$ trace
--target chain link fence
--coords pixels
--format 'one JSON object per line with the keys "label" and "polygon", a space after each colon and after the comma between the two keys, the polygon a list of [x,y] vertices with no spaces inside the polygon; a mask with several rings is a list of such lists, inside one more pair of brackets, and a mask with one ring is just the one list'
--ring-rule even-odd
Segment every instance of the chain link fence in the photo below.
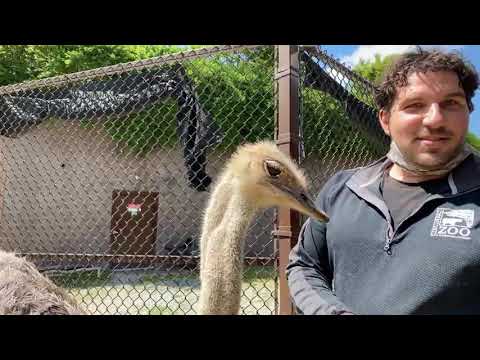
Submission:
{"label": "chain link fence", "polygon": [[[202,215],[213,181],[226,161],[239,144],[275,138],[277,110],[275,81],[276,51],[275,46],[218,46],[19,84],[0,87],[0,131],[1,197],[0,248],[26,256],[56,283],[68,290],[86,310],[93,314],[195,314],[199,290],[198,265],[198,245]],[[301,164],[312,182],[314,194],[333,173],[343,168],[363,165],[385,154],[387,142],[377,124],[370,84],[324,52],[308,47],[300,52],[300,78]],[[277,241],[272,234],[276,220],[275,209],[270,209],[258,214],[246,237],[244,280],[241,307],[241,314],[276,314],[278,307]]]}
{"label": "chain link fence", "polygon": [[385,155],[388,149],[389,139],[383,132],[377,119],[377,111],[373,95],[375,90],[375,86],[320,48],[306,47],[300,54],[300,118],[301,140],[300,163],[305,168],[307,175],[311,182],[314,193],[318,193],[325,182],[334,174],[342,169],[360,167],[372,162]]}

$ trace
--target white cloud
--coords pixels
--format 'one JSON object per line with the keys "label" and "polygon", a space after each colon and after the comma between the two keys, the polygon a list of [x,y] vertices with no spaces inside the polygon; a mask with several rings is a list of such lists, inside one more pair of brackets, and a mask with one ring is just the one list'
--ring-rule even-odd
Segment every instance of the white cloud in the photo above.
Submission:
{"label": "white cloud", "polygon": [[[394,54],[398,54],[406,52],[415,48],[415,45],[360,45],[353,53],[349,55],[342,58],[341,61],[345,63],[350,66],[354,66],[359,63],[360,60],[364,60],[369,61],[374,59],[376,54],[380,55],[382,58],[389,55]],[[438,48],[444,50],[459,50],[464,47],[461,45],[421,45],[421,47],[426,49],[431,48]]]}

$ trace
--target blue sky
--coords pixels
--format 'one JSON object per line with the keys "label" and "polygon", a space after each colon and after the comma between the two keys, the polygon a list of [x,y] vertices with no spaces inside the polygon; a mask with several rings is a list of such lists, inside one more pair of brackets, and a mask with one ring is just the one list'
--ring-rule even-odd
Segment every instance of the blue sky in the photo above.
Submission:
{"label": "blue sky", "polygon": [[[321,48],[331,55],[351,66],[355,65],[361,59],[372,59],[375,55],[377,53],[384,56],[389,54],[402,52],[410,48],[412,45],[321,45]],[[469,61],[475,66],[478,72],[480,72],[480,45],[433,45],[433,46],[451,50],[457,50]],[[470,131],[480,137],[480,89],[477,91],[473,100],[475,109],[470,118]],[[430,46],[424,45],[420,45],[427,48]]]}

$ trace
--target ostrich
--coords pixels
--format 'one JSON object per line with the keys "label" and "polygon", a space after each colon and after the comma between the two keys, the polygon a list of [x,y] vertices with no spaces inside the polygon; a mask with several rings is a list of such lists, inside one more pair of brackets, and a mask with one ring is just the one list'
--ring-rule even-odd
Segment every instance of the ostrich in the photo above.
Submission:
{"label": "ostrich", "polygon": [[263,141],[257,143],[240,146],[224,168],[215,185],[211,196],[208,201],[203,220],[200,242],[200,288],[199,313],[205,315],[233,315],[238,314],[240,307],[244,236],[255,214],[261,209],[277,206],[289,207],[322,221],[328,221],[328,216],[316,208],[314,203],[307,194],[307,181],[301,170],[290,158],[280,151],[273,142]]}
{"label": "ostrich", "polygon": [[49,279],[41,274],[32,263],[11,253],[0,250],[0,315],[82,315],[87,313],[77,305],[75,301],[62,289],[58,287]]}

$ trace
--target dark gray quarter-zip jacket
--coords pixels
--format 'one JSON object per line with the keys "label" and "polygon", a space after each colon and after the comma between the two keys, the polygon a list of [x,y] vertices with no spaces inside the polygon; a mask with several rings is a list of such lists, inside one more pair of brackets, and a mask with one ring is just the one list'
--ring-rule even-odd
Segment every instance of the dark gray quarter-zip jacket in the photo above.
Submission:
{"label": "dark gray quarter-zip jacket", "polygon": [[432,195],[393,231],[391,226],[390,215],[379,190],[382,173],[391,164],[388,159],[384,158],[366,167],[339,172],[327,182],[317,198],[316,204],[331,217],[327,224],[310,219],[303,226],[297,244],[291,253],[287,271],[288,282],[293,302],[300,312],[306,314],[338,314],[346,311],[358,314],[480,314],[480,157],[471,155],[448,175],[451,195]]}

